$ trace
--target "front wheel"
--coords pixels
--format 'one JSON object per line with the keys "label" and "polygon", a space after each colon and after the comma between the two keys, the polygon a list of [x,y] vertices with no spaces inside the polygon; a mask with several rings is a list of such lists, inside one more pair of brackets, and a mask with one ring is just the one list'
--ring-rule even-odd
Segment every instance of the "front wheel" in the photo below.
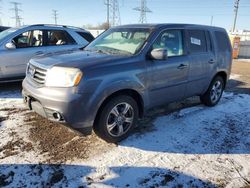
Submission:
{"label": "front wheel", "polygon": [[94,125],[94,130],[97,135],[106,141],[109,142],[115,143],[120,141],[126,138],[135,126],[136,123],[138,118],[138,106],[136,102],[132,97],[123,95],[122,96],[118,96],[114,98],[107,102],[107,103],[102,109],[97,120],[96,125]]}
{"label": "front wheel", "polygon": [[220,76],[218,76],[214,78],[205,94],[200,97],[200,98],[202,102],[203,103],[208,106],[214,106],[219,102],[223,92],[225,85],[223,78]]}

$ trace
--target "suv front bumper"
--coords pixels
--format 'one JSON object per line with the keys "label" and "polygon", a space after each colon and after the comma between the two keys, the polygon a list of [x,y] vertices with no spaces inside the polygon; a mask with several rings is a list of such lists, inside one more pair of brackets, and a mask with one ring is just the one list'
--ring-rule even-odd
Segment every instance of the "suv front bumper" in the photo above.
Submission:
{"label": "suv front bumper", "polygon": [[24,100],[25,104],[29,107],[30,110],[33,110],[40,115],[50,120],[65,124],[81,132],[87,133],[91,132],[94,121],[94,117],[92,117],[91,112],[89,112],[87,108],[88,100],[91,95],[86,93],[82,94],[77,93],[77,88],[73,87],[74,88],[57,88],[41,87],[37,87],[30,83],[28,79],[25,78],[22,85],[23,87],[22,93]]}

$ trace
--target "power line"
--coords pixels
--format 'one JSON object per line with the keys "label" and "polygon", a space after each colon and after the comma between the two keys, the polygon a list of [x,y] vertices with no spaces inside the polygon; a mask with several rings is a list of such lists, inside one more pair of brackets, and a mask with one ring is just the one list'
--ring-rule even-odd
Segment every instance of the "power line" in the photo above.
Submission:
{"label": "power line", "polygon": [[233,33],[235,31],[237,19],[238,14],[239,4],[240,0],[235,0],[234,7],[234,11],[235,13],[233,27]]}
{"label": "power line", "polygon": [[55,25],[57,25],[58,15],[58,10],[52,10],[52,13],[54,20]]}
{"label": "power line", "polygon": [[16,23],[16,27],[22,26],[21,25],[21,21],[22,19],[19,14],[22,10],[18,8],[20,7],[17,6],[21,5],[21,3],[15,2],[10,2],[10,4],[11,4],[15,7],[9,10],[15,11],[14,12],[15,16],[11,18],[15,19]]}
{"label": "power line", "polygon": [[147,6],[147,1],[145,0],[141,0],[141,6],[139,7],[134,8],[133,10],[139,11],[140,13],[139,23],[147,23],[147,19],[146,15],[147,13],[151,13],[152,12]]}

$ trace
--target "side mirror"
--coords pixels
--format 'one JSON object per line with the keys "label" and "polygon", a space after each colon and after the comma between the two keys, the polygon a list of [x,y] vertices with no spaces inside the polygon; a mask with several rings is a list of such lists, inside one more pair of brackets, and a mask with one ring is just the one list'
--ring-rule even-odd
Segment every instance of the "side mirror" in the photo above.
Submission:
{"label": "side mirror", "polygon": [[15,49],[16,49],[16,45],[12,42],[7,42],[9,43],[6,43],[5,47],[10,50]]}
{"label": "side mirror", "polygon": [[156,60],[166,60],[168,58],[168,54],[167,49],[163,48],[159,48],[157,49],[153,49],[150,54],[152,56],[150,57]]}

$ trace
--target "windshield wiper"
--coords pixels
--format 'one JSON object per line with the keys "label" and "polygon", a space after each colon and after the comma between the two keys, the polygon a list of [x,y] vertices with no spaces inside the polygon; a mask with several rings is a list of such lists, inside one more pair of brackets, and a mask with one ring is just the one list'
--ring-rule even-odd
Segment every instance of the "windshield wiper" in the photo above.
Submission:
{"label": "windshield wiper", "polygon": [[98,49],[84,49],[84,51],[95,52],[104,54],[108,54],[106,51]]}
{"label": "windshield wiper", "polygon": [[120,50],[111,48],[107,49],[105,49],[105,51],[111,54],[118,55],[116,54],[121,55],[121,54],[128,55],[132,55],[132,53],[125,51]]}

